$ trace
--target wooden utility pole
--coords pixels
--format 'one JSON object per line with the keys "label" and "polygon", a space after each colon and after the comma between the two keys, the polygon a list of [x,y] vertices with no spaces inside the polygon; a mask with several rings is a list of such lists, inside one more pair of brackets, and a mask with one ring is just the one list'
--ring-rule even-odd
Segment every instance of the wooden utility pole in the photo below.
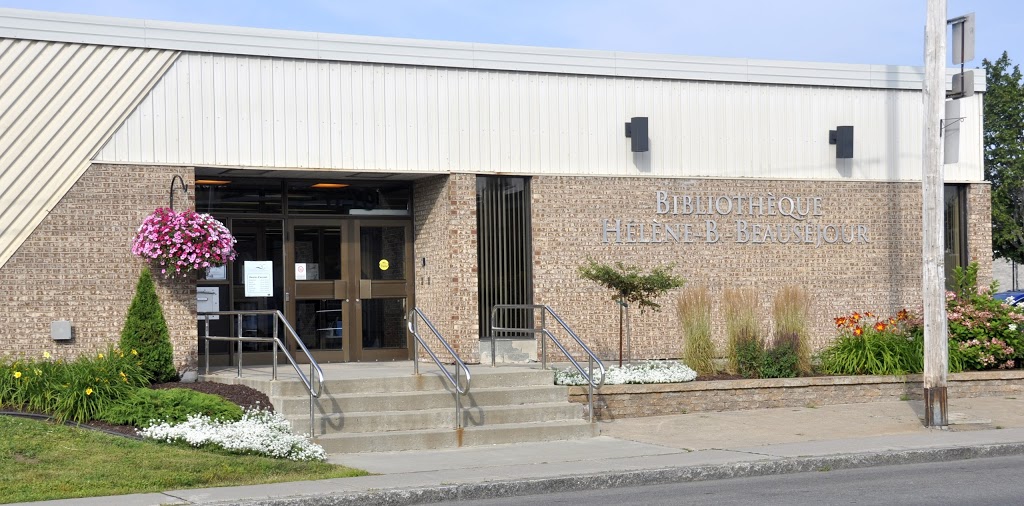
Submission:
{"label": "wooden utility pole", "polygon": [[947,402],[948,349],[943,249],[944,245],[944,195],[942,121],[945,98],[946,17],[946,0],[927,0],[927,15],[925,35],[925,75],[923,83],[924,107],[924,138],[922,183],[923,203],[923,278],[924,340],[924,375],[925,426],[943,428],[948,425]]}

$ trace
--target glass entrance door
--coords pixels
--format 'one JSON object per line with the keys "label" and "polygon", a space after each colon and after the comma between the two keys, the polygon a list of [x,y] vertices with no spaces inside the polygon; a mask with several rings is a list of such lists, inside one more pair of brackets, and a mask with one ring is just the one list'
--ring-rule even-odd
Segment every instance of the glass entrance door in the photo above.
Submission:
{"label": "glass entrance door", "polygon": [[286,253],[287,303],[288,315],[303,342],[321,362],[403,360],[409,359],[409,337],[404,324],[404,318],[412,292],[411,259],[411,228],[408,222],[346,219],[290,220]]}

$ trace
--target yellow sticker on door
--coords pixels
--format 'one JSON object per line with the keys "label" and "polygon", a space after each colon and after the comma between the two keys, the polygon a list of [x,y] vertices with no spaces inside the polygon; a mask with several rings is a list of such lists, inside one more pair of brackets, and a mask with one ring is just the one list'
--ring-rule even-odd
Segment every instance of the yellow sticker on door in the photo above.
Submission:
{"label": "yellow sticker on door", "polygon": [[381,271],[386,271],[389,269],[390,265],[388,260],[386,259],[381,259],[378,264]]}

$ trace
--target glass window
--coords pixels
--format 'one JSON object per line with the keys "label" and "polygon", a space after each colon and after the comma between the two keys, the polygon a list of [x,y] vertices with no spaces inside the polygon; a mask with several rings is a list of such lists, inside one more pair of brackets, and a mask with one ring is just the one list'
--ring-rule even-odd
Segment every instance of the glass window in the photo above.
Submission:
{"label": "glass window", "polygon": [[405,280],[404,265],[406,249],[405,227],[397,226],[360,226],[360,235],[361,279],[380,280]]}
{"label": "glass window", "polygon": [[289,181],[288,186],[288,213],[310,215],[346,215],[353,214],[376,215],[408,215],[410,211],[411,189],[409,183],[345,183],[306,181]]}
{"label": "glass window", "polygon": [[[255,213],[266,214],[279,214],[283,213],[282,194],[282,186],[280,180],[262,180],[246,179],[236,180],[204,178],[197,175],[196,190],[196,210],[214,215],[223,214]],[[203,185],[203,180],[210,183]]]}
{"label": "glass window", "polygon": [[947,289],[955,289],[953,272],[957,266],[966,268],[968,259],[966,243],[966,194],[964,185],[948,184],[944,186],[944,266]]}

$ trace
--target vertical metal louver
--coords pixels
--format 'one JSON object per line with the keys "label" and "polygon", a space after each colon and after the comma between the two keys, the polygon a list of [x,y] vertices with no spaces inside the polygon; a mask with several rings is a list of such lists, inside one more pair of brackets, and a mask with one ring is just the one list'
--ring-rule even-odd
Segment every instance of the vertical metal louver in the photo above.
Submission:
{"label": "vertical metal louver", "polygon": [[[532,270],[529,177],[520,177],[477,176],[477,203],[478,261],[479,302],[478,309],[481,338],[490,337],[491,309],[495,304],[532,304]],[[513,318],[513,320],[497,322],[501,327],[523,327],[529,325],[530,315],[521,311],[500,314],[498,318]]]}

